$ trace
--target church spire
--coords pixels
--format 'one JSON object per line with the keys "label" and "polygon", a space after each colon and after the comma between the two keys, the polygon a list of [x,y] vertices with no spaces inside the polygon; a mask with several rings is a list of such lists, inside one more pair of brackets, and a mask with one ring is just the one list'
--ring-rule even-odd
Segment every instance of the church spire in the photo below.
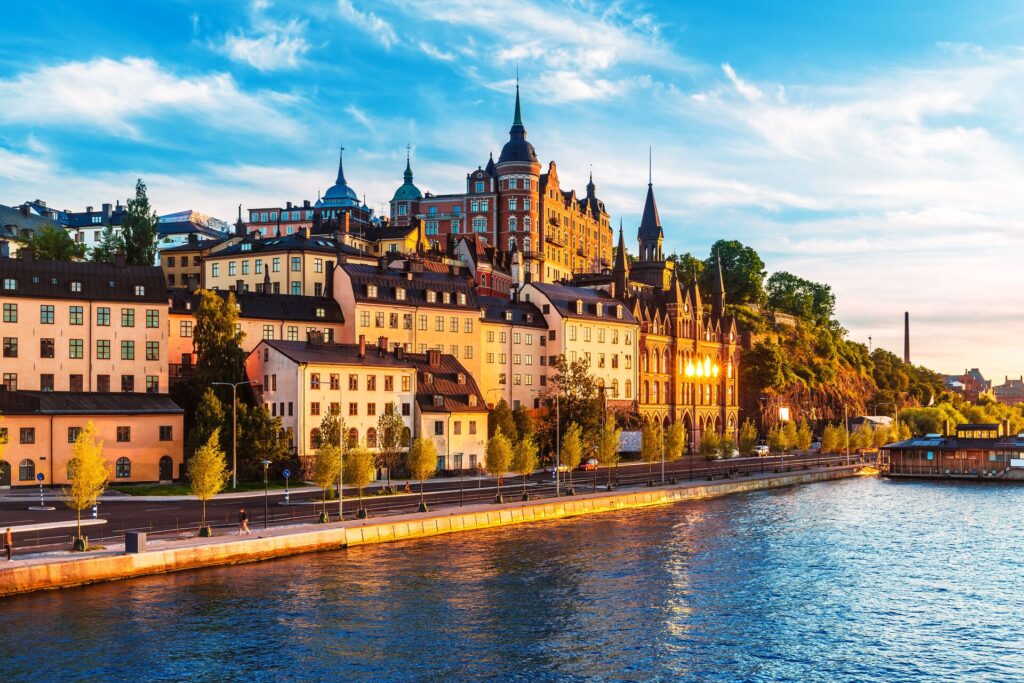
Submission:
{"label": "church spire", "polygon": [[713,275],[712,286],[712,315],[715,317],[720,317],[724,314],[725,294],[723,272],[720,257],[720,252],[716,249],[715,258],[715,271]]}
{"label": "church spire", "polygon": [[613,270],[613,296],[624,301],[628,290],[629,270],[621,217],[618,243]]}
{"label": "church spire", "polygon": [[406,151],[407,149],[407,163],[404,175],[406,182],[411,183],[413,179],[413,173],[411,169],[410,156],[410,146],[407,142]]}
{"label": "church spire", "polygon": [[344,175],[343,164],[343,156],[344,146],[340,144],[339,151],[339,162],[338,173],[335,185],[347,185]]}

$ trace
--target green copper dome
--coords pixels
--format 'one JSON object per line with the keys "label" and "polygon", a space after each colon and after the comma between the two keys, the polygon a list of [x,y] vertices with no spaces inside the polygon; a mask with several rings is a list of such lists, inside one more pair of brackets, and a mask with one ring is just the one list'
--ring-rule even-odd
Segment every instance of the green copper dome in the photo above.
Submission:
{"label": "green copper dome", "polygon": [[411,201],[421,199],[423,195],[413,182],[413,174],[408,155],[407,156],[407,165],[404,174],[404,182],[396,191],[391,201]]}

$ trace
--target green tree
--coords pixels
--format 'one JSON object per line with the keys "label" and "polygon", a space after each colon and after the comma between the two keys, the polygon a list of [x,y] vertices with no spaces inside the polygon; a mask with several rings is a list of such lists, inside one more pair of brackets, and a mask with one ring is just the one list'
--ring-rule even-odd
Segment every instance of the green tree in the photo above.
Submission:
{"label": "green tree", "polygon": [[663,441],[663,437],[661,425],[657,421],[651,420],[644,420],[641,431],[641,459],[648,464],[649,481],[653,481],[653,464],[660,461],[662,456]]}
{"label": "green tree", "polygon": [[608,480],[607,485],[609,491],[612,487],[611,479],[612,473],[612,468],[618,463],[620,455],[620,442],[622,430],[616,427],[615,418],[608,414],[600,428],[596,452],[596,458],[601,465],[607,468],[608,474]]}
{"label": "green tree", "polygon": [[[574,422],[580,425],[584,441],[590,441],[600,433],[604,412],[596,378],[590,373],[589,364],[584,356],[570,362],[560,355],[555,364],[555,373],[550,382],[553,394],[558,396],[558,414],[561,421],[560,429],[564,432],[568,424]],[[550,417],[555,418],[554,411],[550,411]],[[551,433],[555,431],[552,424]]]}
{"label": "green tree", "polygon": [[829,454],[837,452],[839,439],[838,428],[831,424],[827,424],[823,431],[821,441],[821,452],[825,454]]}
{"label": "green tree", "polygon": [[419,436],[412,443],[406,455],[406,467],[412,477],[420,482],[420,511],[428,511],[424,498],[423,489],[423,481],[435,474],[437,466],[437,452],[433,441]]}
{"label": "green tree", "polygon": [[230,477],[229,471],[224,452],[220,446],[219,431],[215,430],[203,445],[196,450],[189,460],[188,473],[191,491],[201,502],[202,509],[200,531],[200,536],[212,536],[212,530],[206,523],[206,503],[223,489]]}
{"label": "green tree", "polygon": [[671,424],[664,437],[665,445],[665,456],[667,461],[675,461],[681,457],[686,439],[685,427],[680,420]]}
{"label": "green tree", "polygon": [[116,254],[125,252],[125,244],[120,232],[117,231],[112,224],[108,223],[103,229],[98,243],[91,250],[90,257],[93,262],[112,263],[115,259]]}
{"label": "green tree", "polygon": [[850,434],[848,429],[845,425],[837,427],[836,435],[837,433],[837,448],[845,452],[850,447]]}
{"label": "green tree", "polygon": [[40,229],[30,234],[24,243],[26,247],[32,249],[36,258],[42,260],[67,261],[77,261],[85,258],[87,250],[86,245],[79,243],[72,239],[64,229],[47,223]]}
{"label": "green tree", "polygon": [[510,469],[512,458],[511,444],[499,428],[488,441],[486,447],[485,468],[487,473],[497,478],[497,502],[502,502],[501,492],[502,478]]}
{"label": "green tree", "polygon": [[[904,420],[899,423],[898,438],[899,441],[903,441],[912,438],[912,434],[908,425]],[[2,455],[1,451],[0,455]]]}
{"label": "green tree", "polygon": [[561,447],[559,455],[559,463],[564,465],[568,468],[569,476],[569,487],[572,488],[572,472],[581,464],[583,452],[582,437],[582,431],[579,425],[574,422],[569,424],[565,432],[562,437]]}
{"label": "green tree", "polygon": [[703,264],[701,287],[703,291],[710,292],[712,285],[711,279],[715,272],[716,258],[721,260],[724,288],[728,299],[731,303],[760,304],[765,301],[764,279],[766,272],[764,263],[756,251],[735,240],[718,240],[712,245],[709,257]]}
{"label": "green tree", "polygon": [[736,448],[735,444],[731,438],[727,436],[721,436],[719,444],[719,451],[724,459],[733,457],[733,452]]}
{"label": "green tree", "polygon": [[280,417],[272,416],[263,404],[249,405],[239,402],[237,409],[238,434],[237,447],[240,473],[249,479],[257,478],[261,470],[261,460],[266,459],[276,464],[291,459],[291,445],[293,441],[293,433],[291,428],[285,428]]}
{"label": "green tree", "polygon": [[807,451],[810,449],[813,442],[813,436],[811,428],[809,424],[805,418],[802,418],[797,428],[796,437],[796,447],[802,451]]}
{"label": "green tree", "polygon": [[515,440],[517,437],[517,430],[512,411],[505,399],[501,398],[490,414],[488,423],[489,431],[489,436],[493,437],[499,430],[510,440]]}
{"label": "green tree", "polygon": [[721,440],[717,432],[709,429],[703,432],[699,449],[700,453],[708,460],[717,459],[720,455],[720,450]]}
{"label": "green tree", "polygon": [[816,324],[827,324],[832,318],[835,311],[836,298],[829,285],[810,281],[784,271],[780,271],[773,274],[767,281],[767,303],[770,308]]}
{"label": "green tree", "polygon": [[515,427],[515,435],[521,440],[534,435],[535,431],[533,420],[529,412],[524,406],[521,405],[512,411],[512,415]]}
{"label": "green tree", "polygon": [[703,283],[703,273],[706,263],[688,252],[682,255],[675,253],[670,254],[666,259],[674,264],[674,272],[678,275],[682,288],[690,288],[696,282]]}
{"label": "green tree", "polygon": [[[342,458],[337,442],[331,442],[321,439],[319,446],[315,450],[312,477],[313,482],[322,489],[322,509],[320,521],[324,523],[330,521],[326,506],[328,492],[338,483],[342,469]],[[343,492],[339,489],[338,494],[340,499]]]}
{"label": "green tree", "polygon": [[358,445],[346,452],[345,463],[345,474],[344,479],[349,485],[357,488],[359,504],[357,516],[361,518],[368,517],[362,501],[363,489],[374,480],[375,472],[375,459],[373,454],[366,446]]}
{"label": "green tree", "polygon": [[758,436],[758,430],[750,419],[746,419],[741,426],[739,434],[739,442],[738,449],[743,457],[748,457],[753,455],[754,449],[757,444]]}
{"label": "green tree", "polygon": [[387,473],[387,489],[391,491],[391,475],[393,470],[398,464],[402,446],[402,438],[405,425],[398,411],[396,404],[392,401],[386,404],[383,414],[378,418],[377,431],[377,440],[378,458],[380,466],[384,467]]}
{"label": "green tree", "polygon": [[245,355],[242,345],[244,334],[236,328],[239,314],[233,292],[225,300],[214,290],[197,290],[198,302],[195,312],[195,323],[193,331],[193,344],[197,358],[195,376],[199,385],[208,385],[213,382],[240,382],[243,378],[243,367]]}
{"label": "green tree", "polygon": [[127,200],[126,210],[122,218],[122,232],[127,264],[152,265],[156,262],[157,244],[157,227],[158,219],[157,215],[150,205],[145,184],[140,178],[136,183],[135,197]]}
{"label": "green tree", "polygon": [[66,505],[76,511],[77,527],[75,545],[76,550],[87,550],[87,544],[81,533],[81,511],[94,505],[107,486],[109,478],[107,467],[103,455],[103,443],[97,438],[97,430],[90,420],[79,433],[72,448],[72,456],[68,465],[70,487],[63,490],[63,497]]}
{"label": "green tree", "polygon": [[872,438],[872,446],[875,448],[880,448],[895,441],[893,437],[893,430],[896,429],[896,436],[898,436],[898,424],[894,423],[889,427],[880,426],[873,430]]}
{"label": "green tree", "polygon": [[538,465],[538,448],[532,436],[526,436],[519,441],[514,448],[514,452],[511,467],[512,471],[522,475],[523,491],[523,500],[528,500],[528,496],[526,491],[527,479],[536,469]]}
{"label": "green tree", "polygon": [[768,436],[768,445],[772,453],[784,453],[787,449],[787,444],[785,435],[782,427],[776,426],[769,431]]}
{"label": "green tree", "polygon": [[216,395],[212,387],[207,387],[203,393],[194,415],[190,432],[187,441],[187,452],[192,455],[200,448],[207,443],[211,435],[225,429],[229,444],[231,426],[223,405]]}
{"label": "green tree", "polygon": [[798,443],[798,439],[797,426],[795,421],[791,420],[785,423],[783,430],[783,436],[786,450],[791,450],[797,447]]}
{"label": "green tree", "polygon": [[342,440],[341,435],[346,432],[344,422],[336,410],[330,410],[323,414],[318,429],[318,442],[333,444],[339,447],[350,448],[354,447],[358,444],[352,442],[348,439]]}

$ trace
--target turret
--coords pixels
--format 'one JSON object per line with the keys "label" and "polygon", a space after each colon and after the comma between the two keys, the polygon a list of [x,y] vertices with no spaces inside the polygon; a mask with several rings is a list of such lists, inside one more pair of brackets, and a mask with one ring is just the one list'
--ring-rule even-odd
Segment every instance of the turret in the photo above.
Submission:
{"label": "turret", "polygon": [[620,220],[619,240],[613,268],[613,287],[612,296],[621,300],[625,300],[628,291],[629,273],[628,262],[621,219]]}
{"label": "turret", "polygon": [[715,272],[713,273],[712,286],[712,316],[715,318],[720,318],[724,315],[725,298],[725,294],[723,274],[719,252],[716,250]]}

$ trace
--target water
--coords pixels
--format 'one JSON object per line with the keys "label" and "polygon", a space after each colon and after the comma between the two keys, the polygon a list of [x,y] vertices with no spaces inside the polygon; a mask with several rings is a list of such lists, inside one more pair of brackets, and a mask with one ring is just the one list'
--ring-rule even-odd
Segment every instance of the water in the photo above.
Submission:
{"label": "water", "polygon": [[0,679],[7,681],[451,680],[954,681],[1024,680],[1021,504],[1024,488],[986,484],[897,483],[866,478],[611,514],[128,581],[0,600]]}

